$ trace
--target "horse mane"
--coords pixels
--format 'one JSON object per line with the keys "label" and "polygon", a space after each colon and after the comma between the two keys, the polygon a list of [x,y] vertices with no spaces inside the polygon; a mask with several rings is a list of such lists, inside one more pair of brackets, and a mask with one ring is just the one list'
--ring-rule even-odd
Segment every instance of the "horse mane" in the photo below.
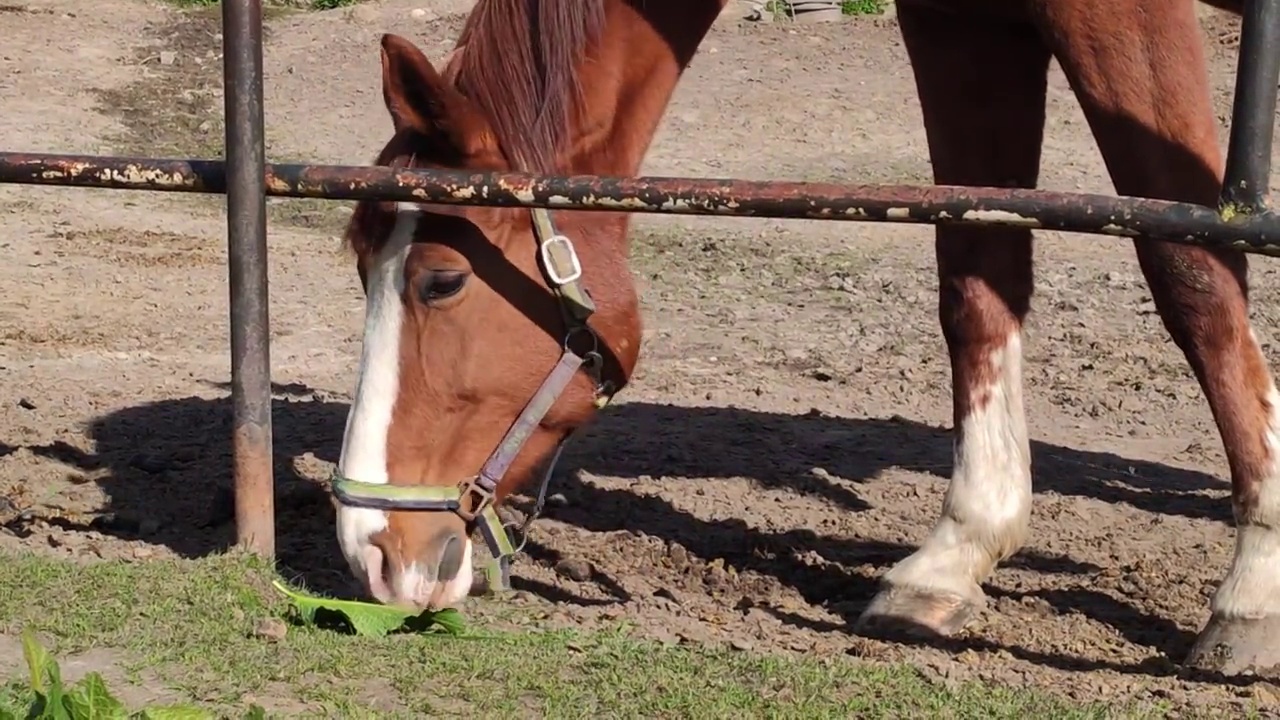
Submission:
{"label": "horse mane", "polygon": [[461,31],[456,47],[466,46],[459,58],[454,81],[457,89],[485,112],[503,152],[519,171],[554,172],[556,159],[568,142],[582,92],[577,70],[588,45],[598,37],[604,26],[606,0],[477,0]]}

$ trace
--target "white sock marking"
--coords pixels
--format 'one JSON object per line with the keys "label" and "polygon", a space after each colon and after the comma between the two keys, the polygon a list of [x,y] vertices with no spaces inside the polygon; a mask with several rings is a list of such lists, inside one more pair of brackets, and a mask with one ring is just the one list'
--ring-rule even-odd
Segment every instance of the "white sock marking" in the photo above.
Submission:
{"label": "white sock marking", "polygon": [[[1238,618],[1257,618],[1280,613],[1280,396],[1272,380],[1268,378],[1267,400],[1270,410],[1264,440],[1271,462],[1258,490],[1257,504],[1248,515],[1237,517],[1236,541],[1234,556],[1228,573],[1211,601],[1213,615]],[[1257,339],[1250,329],[1251,339],[1257,348]]]}
{"label": "white sock marking", "polygon": [[1025,539],[1030,514],[1031,498],[1030,452],[1022,399],[1020,335],[1015,333],[988,357],[994,380],[987,388],[975,388],[976,397],[987,396],[987,401],[962,420],[955,452],[954,471],[943,502],[942,514],[931,533],[916,552],[893,567],[885,576],[890,583],[919,589],[949,592],[973,599],[981,596],[977,583],[985,579],[997,562],[1017,550]]}

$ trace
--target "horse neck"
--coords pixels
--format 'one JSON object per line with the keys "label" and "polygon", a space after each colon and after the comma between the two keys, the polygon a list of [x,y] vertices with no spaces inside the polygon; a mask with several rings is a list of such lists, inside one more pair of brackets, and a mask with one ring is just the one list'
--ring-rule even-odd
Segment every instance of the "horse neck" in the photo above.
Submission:
{"label": "horse neck", "polygon": [[[604,29],[578,74],[583,93],[577,113],[578,119],[568,151],[560,154],[559,170],[574,174],[629,176],[636,175],[681,75],[728,0],[611,0],[607,5]],[[593,323],[618,364],[606,363],[608,379],[619,389],[625,386],[638,358],[641,337],[639,307],[632,274],[628,270],[628,234],[632,213],[568,213],[566,231],[586,241],[578,244],[587,281],[600,310]]]}
{"label": "horse neck", "polygon": [[728,0],[613,0],[607,4],[605,25],[591,57],[578,74],[583,91],[578,130],[563,164],[567,172],[624,176],[636,175],[682,73]]}

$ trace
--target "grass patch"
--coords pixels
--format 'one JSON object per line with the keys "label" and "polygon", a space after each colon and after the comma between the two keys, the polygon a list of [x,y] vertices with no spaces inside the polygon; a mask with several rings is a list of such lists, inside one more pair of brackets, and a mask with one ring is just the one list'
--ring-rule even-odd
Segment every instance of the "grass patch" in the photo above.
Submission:
{"label": "grass patch", "polygon": [[[796,717],[900,717],[904,716],[991,717],[1051,716],[1060,719],[1161,716],[1157,709],[1075,706],[1022,690],[970,684],[948,689],[929,682],[909,667],[872,665],[849,658],[791,660],[707,647],[667,646],[631,636],[624,624],[606,632],[492,630],[482,640],[400,632],[377,638],[345,634],[320,626],[283,624],[289,602],[270,586],[276,576],[263,562],[227,554],[197,561],[103,562],[86,565],[24,553],[0,557],[0,621],[10,638],[26,629],[40,634],[57,658],[105,647],[117,652],[116,683],[134,685],[147,673],[184,702],[195,701],[221,715],[244,716],[250,702],[299,711],[321,711],[327,716],[368,716],[373,711],[471,715],[581,717],[684,717],[771,716]],[[15,670],[3,695],[8,701],[31,696],[32,689]],[[263,623],[279,624],[279,633],[262,634]],[[484,601],[489,611],[506,612],[497,601]]]}
{"label": "grass patch", "polygon": [[[120,87],[96,92],[100,112],[118,119],[124,130],[110,138],[113,154],[141,156],[219,158],[224,154],[223,81],[218,0],[169,0],[185,10],[147,29],[147,34],[159,41],[159,45],[142,48],[135,54],[134,61],[147,67],[137,80]],[[355,202],[287,198],[268,198],[267,205],[269,222],[341,236]],[[268,18],[307,7],[333,7],[354,4],[354,0],[268,0],[265,7]],[[216,196],[185,197],[183,201],[221,214],[222,197]]]}
{"label": "grass patch", "polygon": [[328,10],[351,6],[358,4],[362,0],[309,0],[308,6],[313,10]]}
{"label": "grass patch", "polygon": [[[21,642],[28,673],[26,684],[13,684],[0,691],[0,718],[49,718],[53,720],[116,720],[126,718],[144,720],[163,720],[167,718],[212,719],[212,715],[190,706],[174,705],[151,706],[132,713],[122,701],[114,696],[100,673],[93,670],[70,686],[64,682],[60,665],[28,630],[22,634]],[[252,706],[247,716],[255,718],[264,714],[260,707]]]}
{"label": "grass patch", "polygon": [[[842,15],[849,16],[880,15],[884,14],[892,0],[842,0],[839,4]],[[795,14],[792,4],[789,0],[770,0],[764,4],[763,11],[772,15],[774,19],[789,18],[794,18]]]}
{"label": "grass patch", "polygon": [[[134,61],[147,67],[146,72],[139,72],[137,79],[121,87],[97,91],[99,111],[108,116],[118,118],[125,130],[109,139],[115,154],[168,157],[220,157],[223,153],[224,126],[223,119],[221,46],[217,38],[221,28],[220,17],[216,12],[202,10],[180,13],[162,23],[148,25],[146,34],[161,41],[160,45],[140,48],[134,53]],[[199,0],[179,0],[194,3]]]}
{"label": "grass patch", "polygon": [[[930,683],[909,667],[873,666],[847,657],[792,660],[696,646],[665,646],[633,637],[623,625],[606,632],[487,630],[484,640],[397,632],[383,637],[361,637],[303,624],[283,625],[290,603],[270,586],[277,576],[264,562],[231,555],[192,560],[80,564],[31,554],[0,554],[0,623],[13,647],[20,632],[35,631],[57,659],[108,648],[118,660],[100,673],[122,689],[150,681],[177,695],[173,702],[194,702],[222,716],[243,717],[253,702],[272,712],[323,712],[326,716],[359,717],[381,714],[650,718],[657,717],[880,717],[1067,718],[1159,717],[1155,710],[1072,705],[1026,691],[969,684],[948,688]],[[11,703],[31,696],[25,673],[14,667],[0,699]],[[486,601],[487,611],[513,612],[499,601]],[[263,623],[277,624],[280,631],[264,635]]]}
{"label": "grass patch", "polygon": [[849,15],[853,16],[862,15],[879,15],[884,14],[889,4],[888,0],[843,0],[841,3],[841,10],[843,15]]}

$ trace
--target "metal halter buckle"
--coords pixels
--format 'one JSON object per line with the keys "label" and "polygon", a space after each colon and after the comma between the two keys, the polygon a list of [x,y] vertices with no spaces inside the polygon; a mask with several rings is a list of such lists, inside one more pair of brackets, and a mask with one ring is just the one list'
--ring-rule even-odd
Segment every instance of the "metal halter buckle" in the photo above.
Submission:
{"label": "metal halter buckle", "polygon": [[[539,251],[543,265],[550,280],[558,285],[566,285],[579,279],[582,275],[582,267],[574,245],[566,235],[556,234],[544,240],[539,247]],[[572,268],[566,275],[561,273],[562,266],[559,261],[566,260]],[[560,249],[559,258],[553,256],[553,251]]]}
{"label": "metal halter buckle", "polygon": [[459,493],[458,506],[455,511],[465,522],[472,522],[493,502],[494,494],[479,483],[479,478],[473,478],[459,484]]}

